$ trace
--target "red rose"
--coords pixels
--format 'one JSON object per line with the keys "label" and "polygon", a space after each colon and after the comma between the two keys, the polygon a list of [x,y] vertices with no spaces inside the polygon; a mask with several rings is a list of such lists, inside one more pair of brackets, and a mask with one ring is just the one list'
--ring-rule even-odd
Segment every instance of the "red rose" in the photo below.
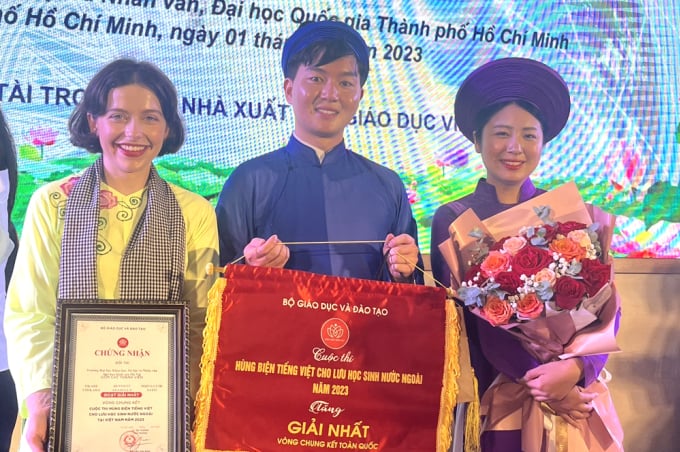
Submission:
{"label": "red rose", "polygon": [[602,263],[595,259],[585,259],[581,261],[582,269],[580,273],[587,288],[588,295],[592,297],[611,279],[611,265]]}
{"label": "red rose", "polygon": [[545,233],[543,237],[544,238],[546,242],[550,242],[555,239],[555,238],[559,231],[558,230],[557,225],[553,226],[554,225],[545,224],[541,226],[545,231]]}
{"label": "red rose", "polygon": [[[479,264],[471,266],[465,274],[463,281],[473,281],[475,284],[480,285],[487,279],[481,272],[480,266]],[[474,281],[472,279],[478,276],[478,280]]]}
{"label": "red rose", "polygon": [[563,223],[557,223],[556,227],[559,234],[566,235],[570,232],[576,230],[585,229],[588,227],[584,224],[579,222],[572,221],[568,221]]}
{"label": "red rose", "polygon": [[517,288],[523,286],[523,282],[522,282],[517,274],[513,272],[501,272],[495,276],[495,282],[501,285],[500,286],[499,289],[507,292],[511,294],[517,294]]}
{"label": "red rose", "polygon": [[540,316],[543,311],[544,305],[536,295],[535,293],[528,293],[517,302],[517,312],[518,318],[523,319],[534,319]]}
{"label": "red rose", "polygon": [[586,294],[586,287],[584,283],[580,281],[567,276],[558,277],[555,287],[555,301],[558,307],[565,310],[571,310],[578,306],[585,296]]}
{"label": "red rose", "polygon": [[519,250],[512,260],[512,270],[514,274],[530,276],[533,275],[540,270],[549,266],[554,261],[551,253],[543,249],[532,246],[526,246]]}
{"label": "red rose", "polygon": [[503,244],[506,240],[510,238],[510,236],[506,236],[491,245],[489,248],[490,251],[499,251],[503,249]]}
{"label": "red rose", "polygon": [[484,306],[481,310],[483,317],[487,319],[491,324],[495,326],[507,324],[513,314],[513,310],[509,303],[494,296],[489,296]]}

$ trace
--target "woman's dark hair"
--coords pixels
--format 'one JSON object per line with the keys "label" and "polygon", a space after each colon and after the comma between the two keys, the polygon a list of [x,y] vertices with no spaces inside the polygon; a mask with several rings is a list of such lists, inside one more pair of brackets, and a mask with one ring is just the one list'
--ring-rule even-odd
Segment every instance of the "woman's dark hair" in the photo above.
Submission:
{"label": "woman's dark hair", "polygon": [[[525,110],[537,119],[541,125],[542,130],[546,130],[546,124],[540,111],[536,106],[529,102],[522,100],[511,100],[509,101],[499,102],[488,106],[479,111],[474,121],[474,136],[477,141],[481,142],[482,132],[483,129],[493,115],[505,107],[512,104],[516,105]],[[543,144],[545,144],[545,134],[544,136],[544,140]]]}
{"label": "woman's dark hair", "polygon": [[19,242],[17,233],[12,221],[11,217],[15,201],[18,182],[18,173],[16,151],[15,144],[4,115],[0,110],[0,170],[8,170],[9,184],[7,204],[8,224],[8,233],[15,246],[8,259],[5,269],[5,278],[6,286],[9,282],[13,269]]}
{"label": "woman's dark hair", "polygon": [[301,65],[319,67],[337,60],[346,56],[354,56],[356,60],[360,79],[360,84],[363,86],[368,76],[369,68],[360,61],[355,50],[345,41],[339,40],[324,39],[291,56],[286,67],[285,76],[287,78],[294,79],[298,70]]}
{"label": "woman's dark hair", "polygon": [[129,59],[118,59],[104,66],[89,82],[82,99],[69,118],[68,125],[71,143],[94,153],[101,153],[102,149],[98,138],[95,133],[91,132],[88,120],[88,114],[95,118],[105,113],[110,91],[119,87],[135,84],[143,86],[153,92],[158,98],[169,132],[158,155],[171,154],[177,152],[184,142],[185,138],[185,131],[183,122],[178,110],[178,98],[175,86],[165,74],[153,64],[148,62],[140,62]]}

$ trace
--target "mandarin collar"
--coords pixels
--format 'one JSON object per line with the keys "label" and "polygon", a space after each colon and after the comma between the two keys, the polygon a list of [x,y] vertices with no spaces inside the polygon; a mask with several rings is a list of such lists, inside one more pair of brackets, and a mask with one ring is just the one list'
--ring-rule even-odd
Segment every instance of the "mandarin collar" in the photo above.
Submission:
{"label": "mandarin collar", "polygon": [[337,145],[332,149],[326,153],[322,162],[320,162],[314,149],[302,143],[293,134],[291,137],[285,149],[285,151],[289,153],[295,162],[315,166],[327,165],[340,160],[346,155],[346,146],[345,148],[344,140]]}
{"label": "mandarin collar", "polygon": [[495,186],[487,182],[486,178],[479,178],[475,192],[483,201],[493,202],[497,204],[508,205],[515,205],[528,200],[535,196],[537,189],[529,178],[525,180],[520,188],[519,203],[507,204],[500,203],[498,199]]}

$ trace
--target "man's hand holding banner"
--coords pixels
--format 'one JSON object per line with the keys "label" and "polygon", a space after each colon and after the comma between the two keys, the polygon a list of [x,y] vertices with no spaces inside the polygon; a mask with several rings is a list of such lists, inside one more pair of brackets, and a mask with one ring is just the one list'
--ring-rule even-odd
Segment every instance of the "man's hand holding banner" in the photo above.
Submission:
{"label": "man's hand holding banner", "polygon": [[197,450],[220,451],[343,450],[406,451],[445,451],[451,442],[452,411],[457,393],[459,328],[456,310],[444,289],[320,275],[298,271],[231,264],[213,289],[208,313],[203,352],[201,385],[197,400],[195,436]]}

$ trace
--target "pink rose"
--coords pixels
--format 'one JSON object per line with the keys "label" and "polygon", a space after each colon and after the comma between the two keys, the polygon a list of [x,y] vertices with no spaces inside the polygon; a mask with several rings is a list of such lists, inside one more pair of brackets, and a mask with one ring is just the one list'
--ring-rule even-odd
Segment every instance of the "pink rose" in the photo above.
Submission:
{"label": "pink rose", "polygon": [[576,230],[572,231],[567,234],[567,238],[568,238],[579,244],[582,248],[588,248],[592,243],[592,242],[588,233],[587,230],[580,229],[582,230]]}
{"label": "pink rose", "polygon": [[510,256],[504,253],[497,251],[490,251],[489,253],[480,266],[483,274],[488,277],[495,277],[499,273],[508,270],[510,267]]}
{"label": "pink rose", "polygon": [[503,250],[510,254],[510,255],[514,255],[527,244],[527,240],[524,237],[518,236],[514,237],[511,237],[504,241],[503,246]]}
{"label": "pink rose", "polygon": [[538,271],[534,276],[534,281],[537,283],[548,282],[551,287],[555,286],[556,281],[556,277],[555,272],[547,268],[545,268]]}
{"label": "pink rose", "polygon": [[508,323],[513,314],[513,310],[509,303],[494,296],[489,296],[484,306],[481,310],[482,316],[495,326],[506,324]]}
{"label": "pink rose", "polygon": [[576,308],[586,295],[586,285],[580,281],[567,276],[563,276],[557,279],[555,287],[555,301],[558,307],[565,310],[570,310]]}
{"label": "pink rose", "polygon": [[528,293],[517,302],[517,312],[518,318],[523,319],[534,319],[540,316],[543,311],[544,305],[536,295],[535,293]]}
{"label": "pink rose", "polygon": [[114,207],[118,204],[118,200],[112,192],[107,190],[100,190],[99,202],[100,204],[100,209],[109,209]]}
{"label": "pink rose", "polygon": [[60,185],[61,190],[63,191],[66,196],[69,196],[73,188],[77,182],[80,178],[79,176],[75,177],[75,176],[70,178],[65,182]]}

